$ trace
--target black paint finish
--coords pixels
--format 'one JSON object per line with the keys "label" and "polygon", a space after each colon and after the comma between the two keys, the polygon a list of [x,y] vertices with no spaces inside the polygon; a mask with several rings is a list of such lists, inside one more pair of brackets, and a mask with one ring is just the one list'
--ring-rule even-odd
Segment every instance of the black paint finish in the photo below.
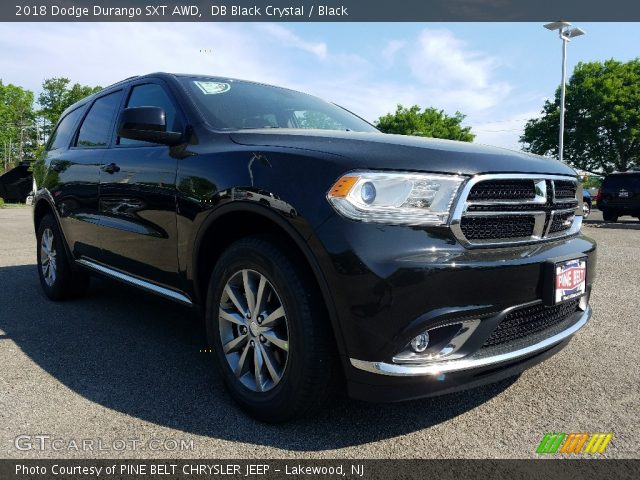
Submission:
{"label": "black paint finish", "polygon": [[[108,148],[84,149],[66,148],[47,152],[48,175],[35,199],[36,213],[49,206],[55,211],[74,259],[86,258],[182,294],[201,306],[205,279],[220,245],[246,231],[258,233],[268,225],[270,232],[279,232],[301,255],[315,277],[326,304],[352,394],[365,397],[377,391],[379,398],[394,399],[425,395],[442,387],[427,388],[421,383],[418,394],[409,393],[417,380],[409,381],[399,395],[386,395],[365,385],[386,385],[378,376],[352,369],[347,358],[387,362],[425,327],[452,316],[483,314],[542,299],[544,262],[551,257],[588,256],[588,286],[592,285],[595,262],[595,243],[582,235],[542,244],[507,248],[469,250],[458,244],[447,227],[420,228],[357,223],[338,216],[326,200],[326,193],[338,177],[354,169],[391,170],[450,173],[468,176],[483,173],[537,173],[575,175],[570,168],[559,162],[526,154],[472,144],[371,133],[312,131],[273,129],[225,132],[211,130],[174,75],[155,74],[126,81],[95,95],[70,108],[85,107],[112,89],[123,89],[126,100],[132,85],[153,81],[162,85],[184,118],[183,142],[178,145],[119,145],[115,131],[119,115],[114,118]],[[452,376],[445,389],[478,380]]]}

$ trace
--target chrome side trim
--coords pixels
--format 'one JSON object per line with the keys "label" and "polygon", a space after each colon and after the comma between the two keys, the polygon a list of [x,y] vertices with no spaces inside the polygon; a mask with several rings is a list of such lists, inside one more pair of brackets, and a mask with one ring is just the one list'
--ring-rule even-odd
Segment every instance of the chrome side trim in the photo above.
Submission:
{"label": "chrome side trim", "polygon": [[577,322],[565,330],[555,335],[537,343],[514,351],[488,357],[475,358],[471,356],[469,358],[418,365],[402,365],[380,362],[372,362],[359,360],[351,358],[350,363],[356,368],[372,373],[390,376],[436,376],[440,374],[467,370],[489,366],[513,360],[543,350],[568,338],[582,328],[590,318],[592,313],[591,307],[587,306],[585,310]]}
{"label": "chrome side trim", "polygon": [[163,287],[157,285],[141,279],[110,268],[86,259],[80,259],[75,262],[94,271],[95,271],[106,275],[126,283],[162,296],[178,301],[187,305],[192,305],[192,301],[185,295],[170,289]]}

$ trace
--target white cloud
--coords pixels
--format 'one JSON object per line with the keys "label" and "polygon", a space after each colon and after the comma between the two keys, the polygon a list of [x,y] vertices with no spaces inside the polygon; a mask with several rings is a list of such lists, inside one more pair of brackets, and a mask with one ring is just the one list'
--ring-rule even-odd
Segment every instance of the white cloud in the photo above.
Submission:
{"label": "white cloud", "polygon": [[0,47],[0,71],[4,81],[13,81],[37,91],[45,77],[64,76],[84,84],[104,86],[130,76],[160,71],[212,74],[278,83],[287,78],[285,62],[260,42],[257,35],[248,34],[247,29],[235,25],[186,23],[164,24],[120,23],[96,24],[46,23],[42,24],[4,24]]}
{"label": "white cloud", "polygon": [[439,30],[425,29],[419,35],[409,59],[409,66],[415,79],[434,94],[439,94],[434,99],[448,105],[453,102],[457,102],[459,110],[477,111],[493,107],[510,93],[512,87],[506,82],[495,79],[495,71],[500,65],[498,59],[488,54],[470,49],[467,43],[458,38],[450,30]]}
{"label": "white cloud", "polygon": [[259,25],[258,29],[268,34],[267,40],[270,37],[275,40],[283,46],[297,48],[313,54],[323,60],[327,55],[327,45],[322,42],[309,42],[304,40],[290,30],[277,24],[265,24],[263,25]]}
{"label": "white cloud", "polygon": [[382,51],[382,57],[389,63],[393,63],[395,59],[396,54],[406,45],[406,41],[396,40],[390,40]]}
{"label": "white cloud", "polygon": [[[5,83],[13,82],[38,92],[43,79],[55,76],[64,76],[83,84],[104,86],[130,76],[160,71],[212,74],[259,81],[301,90],[337,103],[370,121],[395,110],[397,104],[440,108],[451,114],[457,110],[469,115],[467,124],[479,128],[478,141],[518,148],[517,139],[520,133],[496,132],[484,124],[495,119],[513,119],[509,112],[527,110],[538,104],[539,93],[535,100],[509,95],[512,87],[499,77],[501,62],[494,56],[474,50],[448,30],[423,30],[412,38],[383,40],[384,49],[365,54],[357,51],[358,39],[330,49],[324,41],[306,38],[297,30],[279,25],[262,24],[184,23],[110,23],[100,24],[47,23],[43,24],[3,24],[3,34],[0,38],[0,77]],[[508,128],[494,128],[506,131],[521,127],[508,124]]]}

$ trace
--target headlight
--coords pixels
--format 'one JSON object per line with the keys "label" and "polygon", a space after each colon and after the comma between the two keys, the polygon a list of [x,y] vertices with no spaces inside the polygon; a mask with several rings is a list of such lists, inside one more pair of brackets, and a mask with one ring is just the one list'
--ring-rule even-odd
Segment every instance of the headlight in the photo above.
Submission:
{"label": "headlight", "polygon": [[395,172],[352,172],[341,177],[332,187],[327,195],[328,200],[339,213],[348,218],[359,221],[403,225],[441,225],[447,223],[453,201],[460,186],[465,179],[461,176]]}

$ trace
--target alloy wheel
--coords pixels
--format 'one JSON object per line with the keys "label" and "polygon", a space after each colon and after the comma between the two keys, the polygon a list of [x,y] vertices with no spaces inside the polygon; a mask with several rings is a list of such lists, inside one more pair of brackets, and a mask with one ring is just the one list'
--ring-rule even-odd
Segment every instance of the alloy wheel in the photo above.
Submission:
{"label": "alloy wheel", "polygon": [[255,392],[265,392],[274,388],[282,379],[286,369],[289,353],[289,331],[286,313],[277,291],[264,275],[254,270],[244,269],[233,274],[224,287],[219,306],[219,330],[223,353],[236,378],[246,387]]}
{"label": "alloy wheel", "polygon": [[55,247],[53,231],[49,228],[46,228],[43,232],[41,240],[40,251],[40,263],[43,277],[47,286],[52,287],[56,281],[57,275],[57,253]]}

